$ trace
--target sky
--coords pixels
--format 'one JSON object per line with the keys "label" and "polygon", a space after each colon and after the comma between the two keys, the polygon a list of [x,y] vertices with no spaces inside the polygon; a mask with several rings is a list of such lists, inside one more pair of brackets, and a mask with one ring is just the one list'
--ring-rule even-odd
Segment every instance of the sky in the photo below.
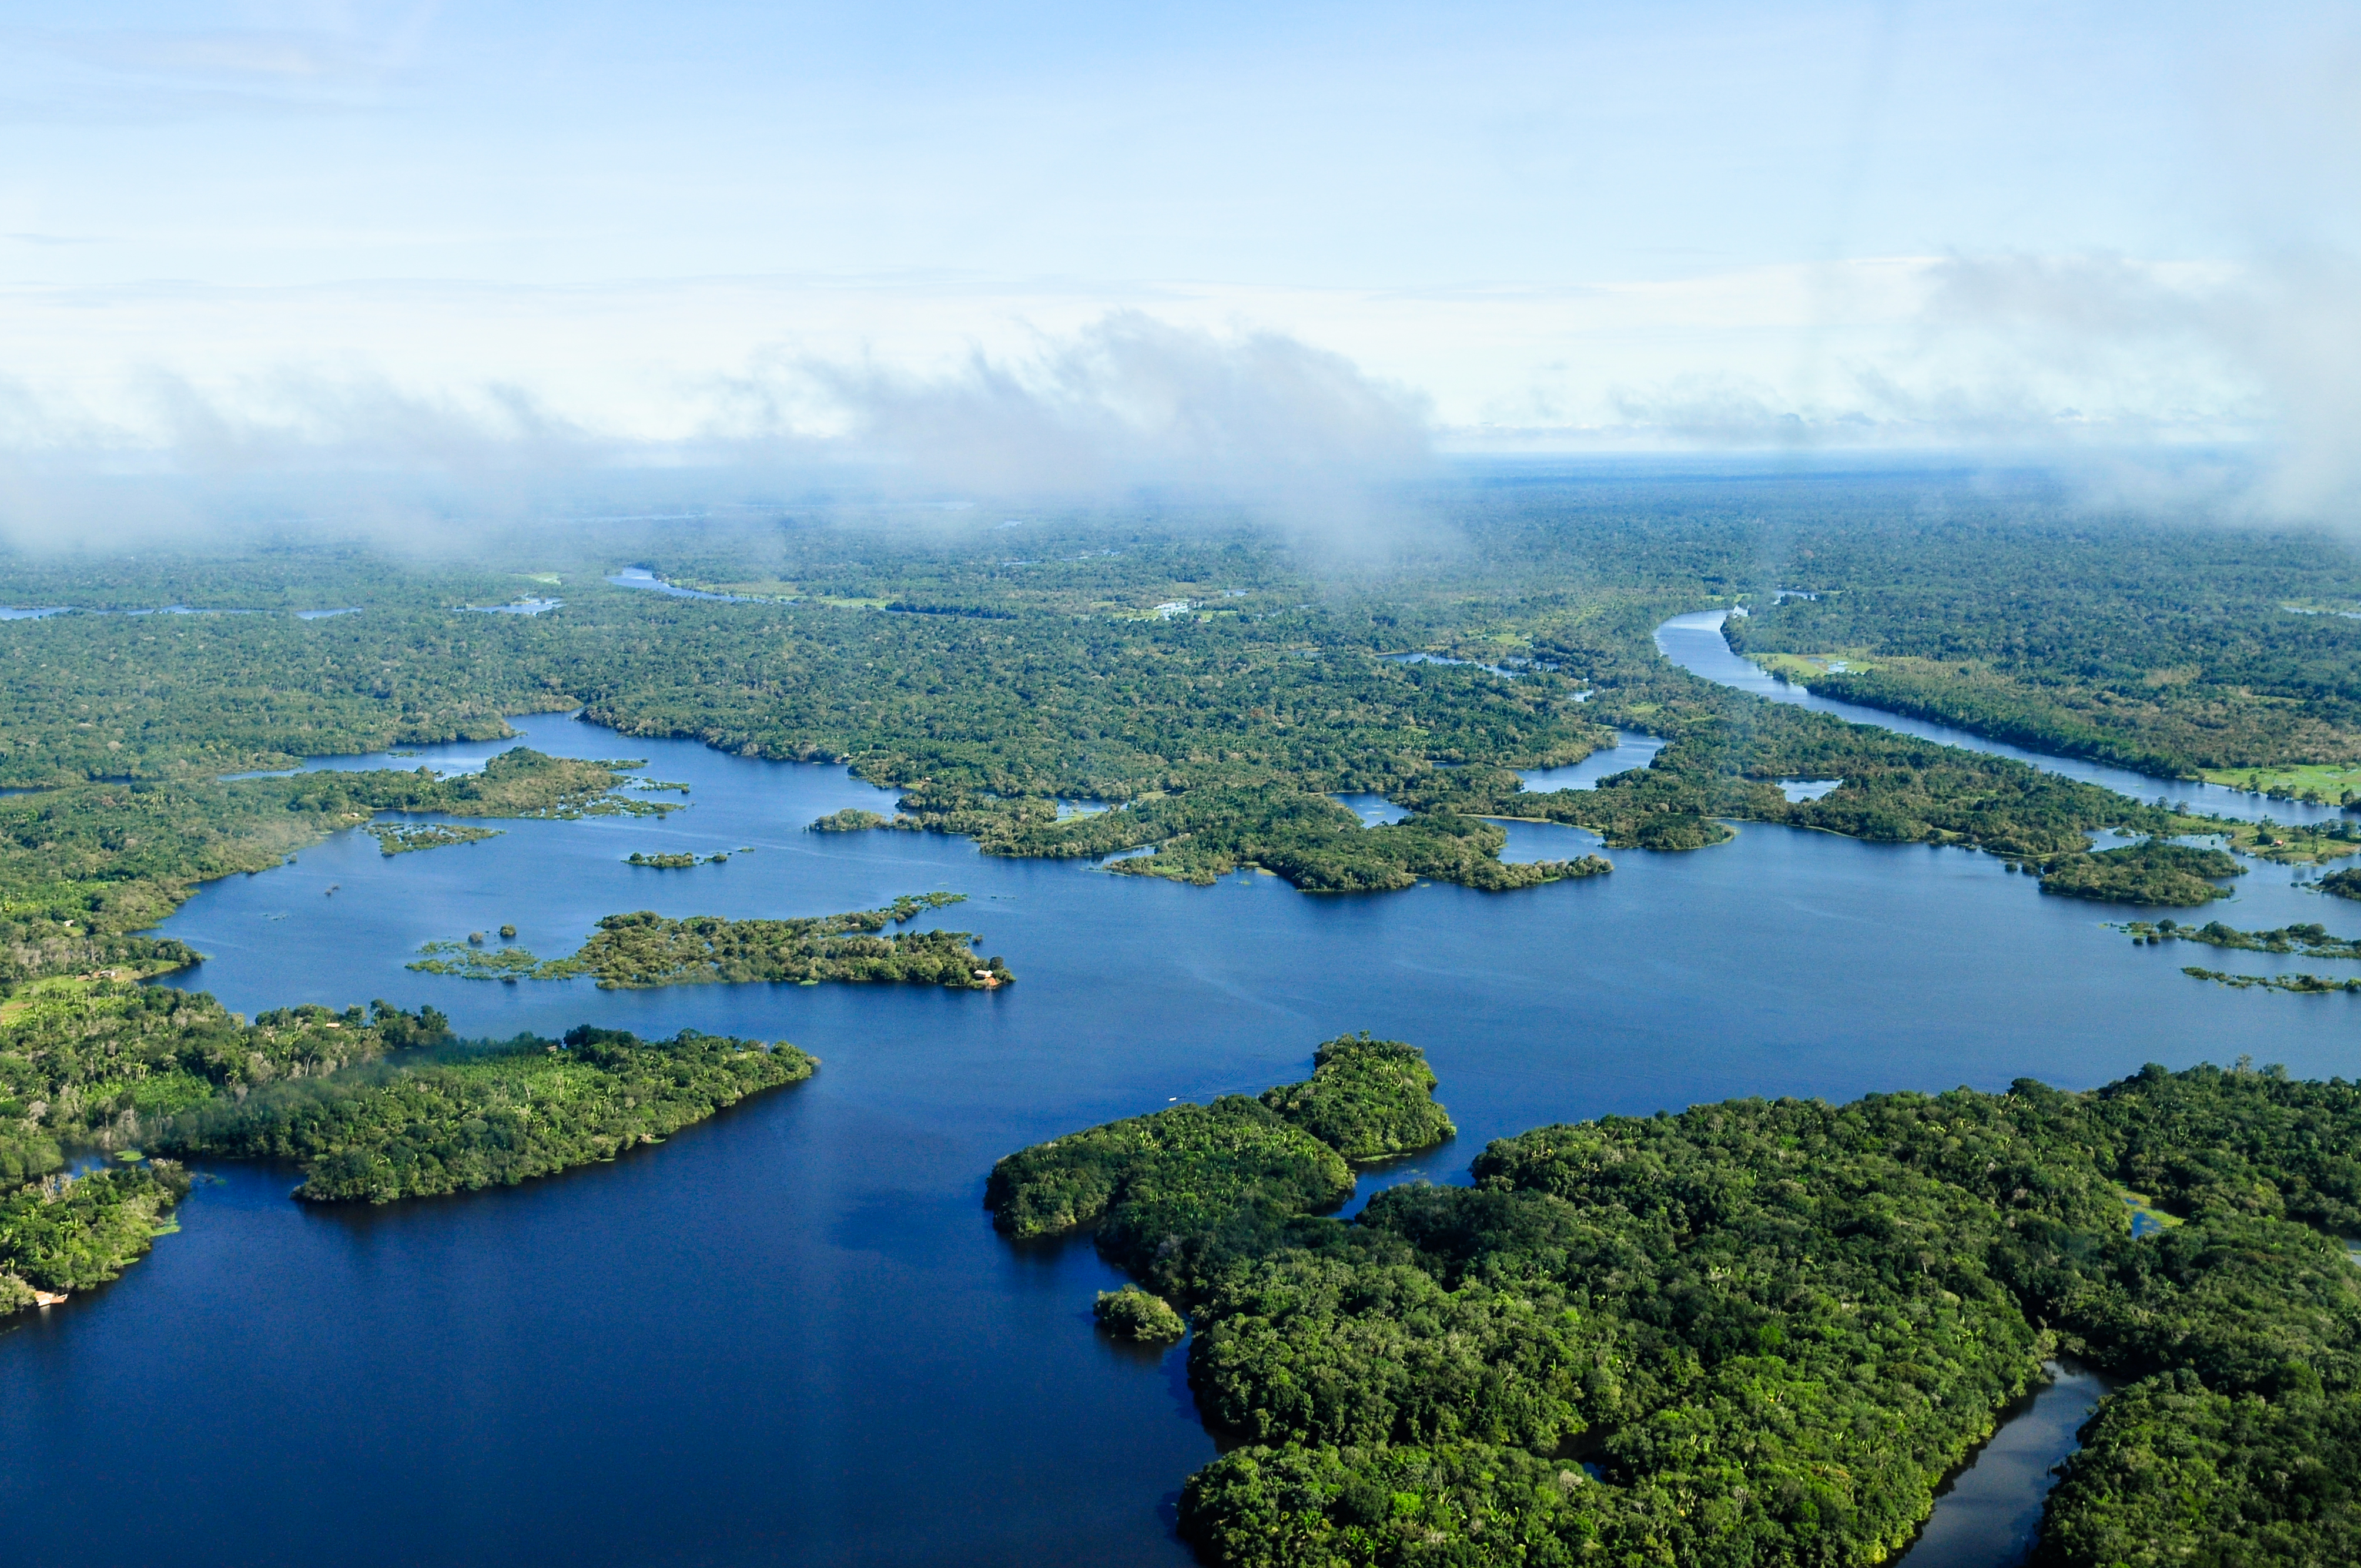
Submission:
{"label": "sky", "polygon": [[2350,5],[735,5],[247,3],[0,4],[0,476],[148,466],[192,470],[884,455],[959,484],[1277,466],[1297,475],[1446,452],[1877,446],[2094,449],[2243,443],[2271,454],[2271,505],[2324,515],[2361,491],[2344,438],[2361,407],[2361,16]]}

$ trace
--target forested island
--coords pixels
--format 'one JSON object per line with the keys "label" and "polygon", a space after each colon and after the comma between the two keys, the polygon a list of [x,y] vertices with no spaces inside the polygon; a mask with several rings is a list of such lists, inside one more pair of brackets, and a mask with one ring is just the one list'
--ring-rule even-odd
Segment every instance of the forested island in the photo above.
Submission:
{"label": "forested island", "polygon": [[900,897],[885,908],[827,916],[782,919],[666,918],[647,911],[605,916],[577,953],[546,961],[514,945],[486,949],[478,939],[429,943],[411,970],[477,980],[558,980],[591,975],[600,989],[646,989],[677,984],[838,981],[933,984],[954,989],[995,989],[1014,980],[1001,957],[979,958],[969,946],[975,934],[939,929],[879,935],[885,927],[965,900],[965,894],[937,893]]}
{"label": "forested island", "polygon": [[[686,1032],[671,1041],[642,1041],[617,1029],[574,1028],[561,1040],[459,1041],[435,1009],[284,1007],[245,1023],[205,994],[102,980],[41,980],[0,1012],[0,1314],[106,1283],[144,1255],[189,1188],[186,1157],[301,1159],[305,1180],[294,1194],[315,1202],[377,1201],[518,1183],[653,1142],[763,1090],[810,1078],[818,1059],[794,1048]],[[68,1147],[91,1147],[121,1159],[115,1168],[64,1175]]]}
{"label": "forested island", "polygon": [[[685,1033],[671,1041],[645,1042],[620,1031],[577,1027],[561,1040],[458,1041],[434,1009],[297,1007],[240,1020],[207,995],[109,981],[46,980],[23,990],[0,1014],[0,1314],[112,1280],[147,1251],[190,1183],[178,1157],[300,1159],[307,1176],[297,1195],[310,1201],[382,1201],[521,1182],[657,1140],[752,1093],[807,1078],[818,1060],[793,1047]],[[66,1149],[80,1146],[116,1156],[124,1163],[81,1176],[64,1175]]]}
{"label": "forested island", "polygon": [[[1629,1563],[1751,1565],[1883,1561],[1907,1545],[1931,1510],[1936,1487],[2062,1351],[2125,1385],[2103,1403],[2045,1513],[2037,1563],[2069,1568],[2144,1562],[2347,1562],[2361,1552],[2361,1279],[2340,1238],[2361,1231],[2361,1088],[2244,1069],[2143,1072],[2082,1095],[2020,1079],[2007,1093],[1877,1094],[1851,1103],[1748,1100],[1542,1129],[1488,1146],[1465,1189],[1414,1185],[1381,1191],[1352,1223],[1323,1218],[1354,1186],[1342,1153],[1295,1113],[1307,1084],[1110,1124],[1009,1156],[986,1187],[996,1224],[1019,1237],[1094,1224],[1098,1248],[1146,1286],[1138,1299],[1102,1298],[1099,1317],[1126,1333],[1168,1302],[1193,1321],[1188,1376],[1208,1424],[1235,1446],[1187,1482],[1180,1528],[1208,1561],[1226,1565]],[[1431,1128],[1442,1120],[1414,1072],[1362,1093],[1376,1122]],[[2134,1239],[2133,1204],[2153,1203],[2172,1221]],[[1348,1049],[1339,1087],[1362,1069]]]}

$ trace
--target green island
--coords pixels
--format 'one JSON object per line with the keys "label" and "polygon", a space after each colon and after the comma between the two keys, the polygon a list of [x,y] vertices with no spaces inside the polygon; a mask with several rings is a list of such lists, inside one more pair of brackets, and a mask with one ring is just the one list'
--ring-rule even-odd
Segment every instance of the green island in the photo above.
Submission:
{"label": "green island", "polygon": [[2334,896],[2351,899],[2361,899],[2361,869],[2348,869],[2322,877],[2318,884],[2321,890]]}
{"label": "green island", "polygon": [[752,847],[742,847],[733,851],[719,851],[701,856],[689,852],[663,852],[652,853],[635,850],[626,858],[625,864],[655,869],[685,869],[699,865],[726,863],[732,853],[744,854],[752,852]]}
{"label": "green island", "polygon": [[[1353,1187],[1343,1155],[1287,1117],[1303,1085],[1117,1122],[1013,1154],[994,1168],[985,1198],[1004,1233],[1032,1237],[1093,1225],[1098,1249],[1144,1284],[1146,1300],[1100,1311],[1145,1321],[1159,1299],[1191,1317],[1190,1385],[1227,1451],[1186,1483],[1180,1528],[1207,1562],[1241,1568],[1407,1563],[1756,1564],[1883,1562],[1913,1541],[1942,1482],[2062,1352],[2116,1379],[2046,1508],[2038,1563],[2349,1561],[2361,1545],[2361,1278],[2339,1238],[2361,1229],[2361,1086],[2241,1069],[2143,1072],[2082,1095],[2021,1080],[2006,1093],[1883,1094],[1849,1103],[1748,1100],[1542,1129],[1488,1146],[1465,1188],[1399,1187],[1378,1193],[1354,1222],[1323,1218]],[[1380,1099],[1408,1112],[1416,1075],[1394,1075]]]}
{"label": "green island", "polygon": [[807,831],[829,833],[862,832],[889,826],[889,819],[876,812],[849,807],[822,816],[807,825]]}
{"label": "green island", "polygon": [[2339,979],[2303,972],[2287,975],[2249,975],[2215,970],[2197,966],[2184,966],[2182,972],[2193,978],[2209,981],[2239,990],[2258,989],[2298,994],[2325,994],[2338,992],[2361,992],[2361,977]]}
{"label": "green island", "polygon": [[2054,860],[2040,867],[2040,886],[2044,892],[2106,902],[2187,907],[2230,896],[2230,892],[2214,881],[2243,874],[2246,869],[2226,851],[2154,840]]}
{"label": "green island", "polygon": [[2337,938],[2318,923],[2301,923],[2270,930],[2242,931],[2217,920],[2202,927],[2180,925],[2169,918],[2154,922],[2132,921],[2121,927],[2137,944],[2157,945],[2169,941],[2192,941],[2225,948],[2324,958],[2361,959],[2361,939]]}
{"label": "green island", "polygon": [[[459,1042],[434,1009],[292,1007],[241,1020],[207,995],[110,980],[46,979],[21,988],[0,1013],[0,1314],[110,1281],[146,1253],[191,1185],[180,1158],[273,1157],[304,1163],[304,1199],[381,1201],[522,1181],[655,1140],[759,1091],[807,1078],[817,1060],[794,1048],[694,1035],[647,1044],[614,1030],[576,1029],[560,1041]],[[124,1163],[75,1177],[63,1173],[67,1150],[94,1148]]]}
{"label": "green island", "polygon": [[385,856],[454,845],[472,843],[500,835],[505,830],[445,824],[407,825],[386,823],[365,824],[363,830],[377,839]]}
{"label": "green island", "polygon": [[547,961],[519,947],[486,949],[478,940],[431,942],[408,967],[413,970],[478,980],[559,980],[591,975],[600,989],[643,989],[690,983],[791,982],[814,985],[824,981],[934,984],[954,989],[995,989],[1015,980],[1001,958],[980,958],[970,948],[973,933],[937,930],[879,935],[885,927],[965,900],[962,894],[906,894],[885,908],[812,917],[730,920],[710,916],[672,920],[647,911],[605,916],[577,953]]}
{"label": "green island", "polygon": [[385,1201],[508,1185],[614,1157],[633,1146],[654,1143],[756,1092],[807,1080],[817,1059],[785,1043],[772,1046],[686,1030],[669,1041],[644,1042],[628,1032],[582,1025],[555,1042],[525,1035],[506,1042],[445,1047],[404,1062],[382,1062],[319,1079],[282,1080],[233,1101],[214,1102],[173,1117],[157,1142],[181,1157],[302,1160],[306,1179],[293,1195],[308,1201]]}

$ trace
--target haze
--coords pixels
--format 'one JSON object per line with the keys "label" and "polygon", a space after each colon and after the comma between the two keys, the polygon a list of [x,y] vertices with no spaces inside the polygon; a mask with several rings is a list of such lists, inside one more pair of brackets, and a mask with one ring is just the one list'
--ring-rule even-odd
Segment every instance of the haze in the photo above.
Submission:
{"label": "haze", "polygon": [[2340,434],[2361,411],[2357,385],[2356,36],[2349,9],[1994,5],[1255,7],[609,5],[83,5],[61,27],[18,6],[0,53],[0,109],[13,153],[0,180],[0,480],[13,481],[15,534],[62,524],[28,497],[92,472],[885,459],[934,484],[1060,488],[1118,475],[1313,476],[1444,451],[1853,446],[2131,453],[2229,444],[2260,455],[2265,481],[2240,503],[2336,516],[2355,488]]}

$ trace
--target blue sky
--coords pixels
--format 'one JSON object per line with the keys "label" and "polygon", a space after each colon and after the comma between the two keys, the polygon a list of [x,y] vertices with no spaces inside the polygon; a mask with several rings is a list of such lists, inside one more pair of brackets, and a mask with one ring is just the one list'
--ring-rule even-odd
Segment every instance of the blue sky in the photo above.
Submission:
{"label": "blue sky", "polygon": [[2355,342],[2348,299],[2357,210],[2356,27],[2352,8],[1978,5],[120,5],[0,8],[0,446],[58,452],[370,445],[348,422],[399,405],[434,430],[658,447],[829,437],[876,427],[879,405],[1005,378],[1034,398],[1137,416],[1190,371],[1141,345],[1162,342],[1200,369],[1282,339],[1331,373],[1366,377],[1445,444],[1499,446],[2291,439],[2356,411],[2334,364]]}

